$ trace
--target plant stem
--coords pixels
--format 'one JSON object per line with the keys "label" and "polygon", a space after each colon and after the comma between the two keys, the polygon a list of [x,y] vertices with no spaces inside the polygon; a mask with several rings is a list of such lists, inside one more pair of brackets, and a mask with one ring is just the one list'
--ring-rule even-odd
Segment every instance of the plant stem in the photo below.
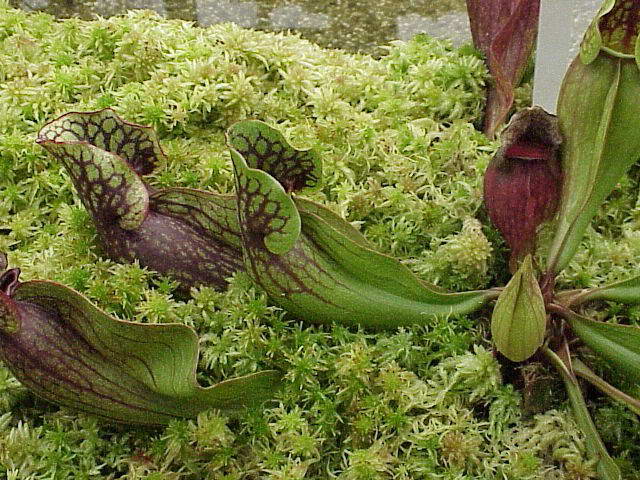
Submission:
{"label": "plant stem", "polygon": [[555,303],[550,303],[546,305],[546,308],[549,313],[554,313],[559,315],[565,318],[569,318],[573,312],[569,309],[563,305]]}
{"label": "plant stem", "polygon": [[583,303],[588,300],[588,294],[591,294],[595,289],[575,289],[573,290],[568,290],[560,292],[556,295],[556,301],[565,307],[568,308],[579,305]]}
{"label": "plant stem", "polygon": [[640,400],[637,399],[621,391],[610,384],[597,375],[578,359],[573,359],[573,366],[574,372],[614,399],[624,403],[636,414],[640,415]]}
{"label": "plant stem", "polygon": [[577,380],[567,364],[555,353],[547,347],[545,345],[542,350],[560,374],[565,384],[576,422],[584,434],[586,439],[587,450],[597,461],[597,472],[602,480],[622,480],[621,473],[617,465],[609,455],[604,444],[601,439],[592,420]]}

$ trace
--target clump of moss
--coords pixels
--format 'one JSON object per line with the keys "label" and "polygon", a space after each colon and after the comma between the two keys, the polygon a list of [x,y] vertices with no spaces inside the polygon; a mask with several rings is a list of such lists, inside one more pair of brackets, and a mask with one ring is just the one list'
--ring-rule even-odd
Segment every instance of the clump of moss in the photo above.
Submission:
{"label": "clump of moss", "polygon": [[[96,244],[95,231],[63,168],[33,142],[42,124],[68,111],[92,110],[111,106],[126,120],[154,125],[168,158],[147,179],[153,187],[183,186],[230,193],[233,183],[223,131],[234,121],[252,117],[276,124],[296,146],[318,148],[325,166],[326,184],[313,197],[349,220],[383,251],[400,258],[424,278],[458,290],[489,286],[506,272],[496,231],[487,226],[481,204],[481,177],[495,146],[473,127],[482,110],[486,70],[476,52],[423,36],[390,45],[381,59],[323,49],[294,35],[256,32],[228,24],[202,29],[142,12],[89,22],[14,11],[0,0],[0,248],[26,278],[50,279],[74,287],[117,318],[147,322],[178,321],[195,327],[202,341],[198,380],[204,385],[269,367],[286,371],[286,384],[273,404],[232,419],[210,411],[193,420],[177,420],[164,429],[148,430],[111,425],[39,401],[0,368],[0,475],[9,478],[281,479],[338,477],[343,479],[490,478],[589,478],[591,465],[585,458],[582,438],[564,409],[529,418],[522,414],[519,393],[502,379],[499,363],[484,346],[483,314],[437,321],[428,327],[374,333],[337,326],[314,326],[273,307],[245,275],[237,275],[225,293],[202,286],[186,298],[177,295],[175,282],[135,264],[119,265],[106,258]],[[588,247],[567,273],[565,281],[600,282],[595,272],[607,267],[612,275],[624,276],[640,245],[635,234],[637,181],[632,173],[621,189],[617,206],[632,205],[621,231],[612,230],[608,217],[619,213],[607,206],[585,242]],[[638,469],[634,445],[614,435],[607,439],[619,457]],[[608,414],[606,402],[598,412],[621,432],[628,432],[633,420]]]}

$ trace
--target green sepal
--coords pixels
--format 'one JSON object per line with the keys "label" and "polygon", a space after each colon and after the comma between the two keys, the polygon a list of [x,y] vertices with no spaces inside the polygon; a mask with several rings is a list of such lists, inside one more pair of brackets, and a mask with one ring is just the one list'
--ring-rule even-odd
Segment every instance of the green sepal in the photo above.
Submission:
{"label": "green sepal", "polygon": [[557,216],[558,222],[548,258],[549,269],[556,274],[567,266],[581,242],[585,231],[599,208],[624,174],[640,157],[640,136],[636,133],[640,125],[640,73],[634,61],[600,55],[586,66],[576,59],[571,65],[565,77],[558,102],[558,119],[565,142],[563,147],[562,166],[564,181],[562,196]]}
{"label": "green sepal", "polygon": [[534,273],[531,257],[529,254],[500,295],[494,308],[491,321],[491,330],[493,341],[497,349],[506,357],[515,362],[521,362],[531,357],[543,343],[546,329],[546,313],[543,297],[537,280]]}
{"label": "green sepal", "polygon": [[594,424],[588,409],[577,380],[569,365],[562,360],[558,355],[545,346],[543,350],[547,357],[556,368],[562,378],[566,388],[576,422],[582,432],[585,436],[588,453],[595,459],[597,472],[601,480],[622,480],[620,469],[608,453],[604,444]]}
{"label": "green sepal", "polygon": [[[46,320],[45,336],[25,339],[23,355],[30,354],[30,341],[50,346],[51,356],[63,365],[68,365],[68,369],[61,369],[55,362],[51,370],[37,371],[38,366],[47,364],[47,360],[33,363],[19,358],[3,358],[15,375],[37,394],[52,402],[84,411],[118,422],[145,424],[165,424],[175,417],[193,417],[206,409],[218,409],[229,412],[259,403],[271,397],[280,383],[281,375],[278,371],[266,371],[228,380],[207,388],[200,387],[195,377],[198,355],[198,339],[192,328],[181,324],[142,324],[118,320],[106,314],[77,292],[61,285],[45,281],[31,281],[18,285],[10,301],[23,310],[23,325],[29,312],[43,312],[38,321]],[[56,384],[56,378],[63,380]]]}
{"label": "green sepal", "polygon": [[632,377],[636,382],[640,382],[640,327],[620,325],[596,321],[579,315],[573,312],[567,311],[565,315],[567,321],[576,335],[590,348],[609,362],[617,366],[628,376]]}

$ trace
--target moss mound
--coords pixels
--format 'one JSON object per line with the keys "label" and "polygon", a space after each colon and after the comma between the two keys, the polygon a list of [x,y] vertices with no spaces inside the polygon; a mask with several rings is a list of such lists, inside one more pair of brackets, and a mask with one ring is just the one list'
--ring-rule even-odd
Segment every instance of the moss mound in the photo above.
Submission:
{"label": "moss mound", "polygon": [[[582,439],[566,410],[523,414],[520,393],[502,379],[501,370],[484,339],[483,315],[438,321],[430,327],[377,333],[311,325],[275,309],[245,276],[237,275],[227,293],[197,288],[188,299],[175,296],[176,283],[135,265],[120,265],[106,259],[97,246],[94,229],[63,168],[34,143],[35,134],[45,122],[67,112],[112,107],[127,120],[155,126],[168,158],[148,179],[154,187],[181,186],[226,192],[232,190],[231,165],[222,132],[235,121],[253,117],[278,125],[297,147],[315,147],[322,155],[327,183],[313,196],[355,224],[383,251],[402,259],[424,279],[455,290],[486,287],[505,280],[504,246],[481,212],[481,175],[496,147],[473,127],[481,113],[486,72],[481,59],[468,46],[458,50],[425,36],[391,45],[382,59],[323,49],[293,35],[257,32],[226,24],[205,29],[139,12],[104,21],[56,20],[47,15],[23,13],[0,2],[0,250],[8,252],[10,264],[22,268],[24,279],[50,279],[73,287],[119,318],[147,322],[181,322],[195,327],[201,338],[200,380],[203,384],[269,367],[287,371],[287,384],[273,404],[232,419],[211,412],[192,420],[176,421],[163,430],[144,430],[112,425],[41,402],[22,387],[0,366],[0,476],[16,479],[117,478],[140,479],[294,479],[299,478],[390,479],[562,479],[592,478],[592,465],[585,459]],[[565,282],[588,284],[626,275],[633,257],[639,255],[636,173],[631,174],[602,213]],[[638,421],[613,404],[603,402],[596,414],[609,426],[611,452],[631,464],[638,452]]]}

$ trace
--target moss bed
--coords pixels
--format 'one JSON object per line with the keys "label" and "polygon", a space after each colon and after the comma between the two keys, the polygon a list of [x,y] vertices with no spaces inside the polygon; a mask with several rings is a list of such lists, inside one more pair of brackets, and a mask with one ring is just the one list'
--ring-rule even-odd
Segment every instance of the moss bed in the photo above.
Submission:
{"label": "moss bed", "polygon": [[[222,132],[235,121],[254,117],[278,125],[295,146],[317,148],[324,160],[325,186],[312,196],[355,224],[382,251],[401,259],[424,279],[456,291],[504,284],[507,277],[504,245],[487,220],[482,205],[482,173],[497,146],[474,128],[482,112],[487,75],[481,58],[469,46],[458,49],[422,35],[409,42],[394,42],[381,59],[321,48],[294,35],[258,32],[227,24],[204,29],[144,12],[94,21],[66,20],[14,10],[0,0],[0,250],[8,253],[10,265],[22,269],[22,279],[49,279],[73,287],[117,318],[146,322],[182,322],[195,328],[202,342],[198,377],[202,385],[267,368],[286,371],[285,386],[265,408],[229,418],[212,411],[192,420],[177,420],[161,430],[115,425],[38,400],[0,366],[0,477],[14,480],[119,478],[136,479],[584,479],[596,477],[557,380],[544,381],[543,367],[502,364],[493,353],[486,331],[489,312],[434,322],[430,326],[381,332],[313,325],[273,307],[245,275],[236,275],[226,293],[207,288],[193,289],[189,298],[178,297],[175,282],[135,265],[119,265],[101,254],[89,216],[80,203],[64,169],[33,141],[41,125],[63,113],[112,107],[127,120],[155,126],[168,157],[147,180],[154,187],[181,186],[224,192],[232,191],[231,165]],[[634,169],[621,183],[586,235],[584,246],[561,280],[564,285],[586,286],[631,276],[640,252],[638,170]],[[610,451],[630,478],[640,478],[640,429],[637,417],[591,391],[591,410]],[[598,317],[638,324],[640,309],[611,304],[599,309]],[[615,372],[604,371],[605,378],[621,383]]]}

